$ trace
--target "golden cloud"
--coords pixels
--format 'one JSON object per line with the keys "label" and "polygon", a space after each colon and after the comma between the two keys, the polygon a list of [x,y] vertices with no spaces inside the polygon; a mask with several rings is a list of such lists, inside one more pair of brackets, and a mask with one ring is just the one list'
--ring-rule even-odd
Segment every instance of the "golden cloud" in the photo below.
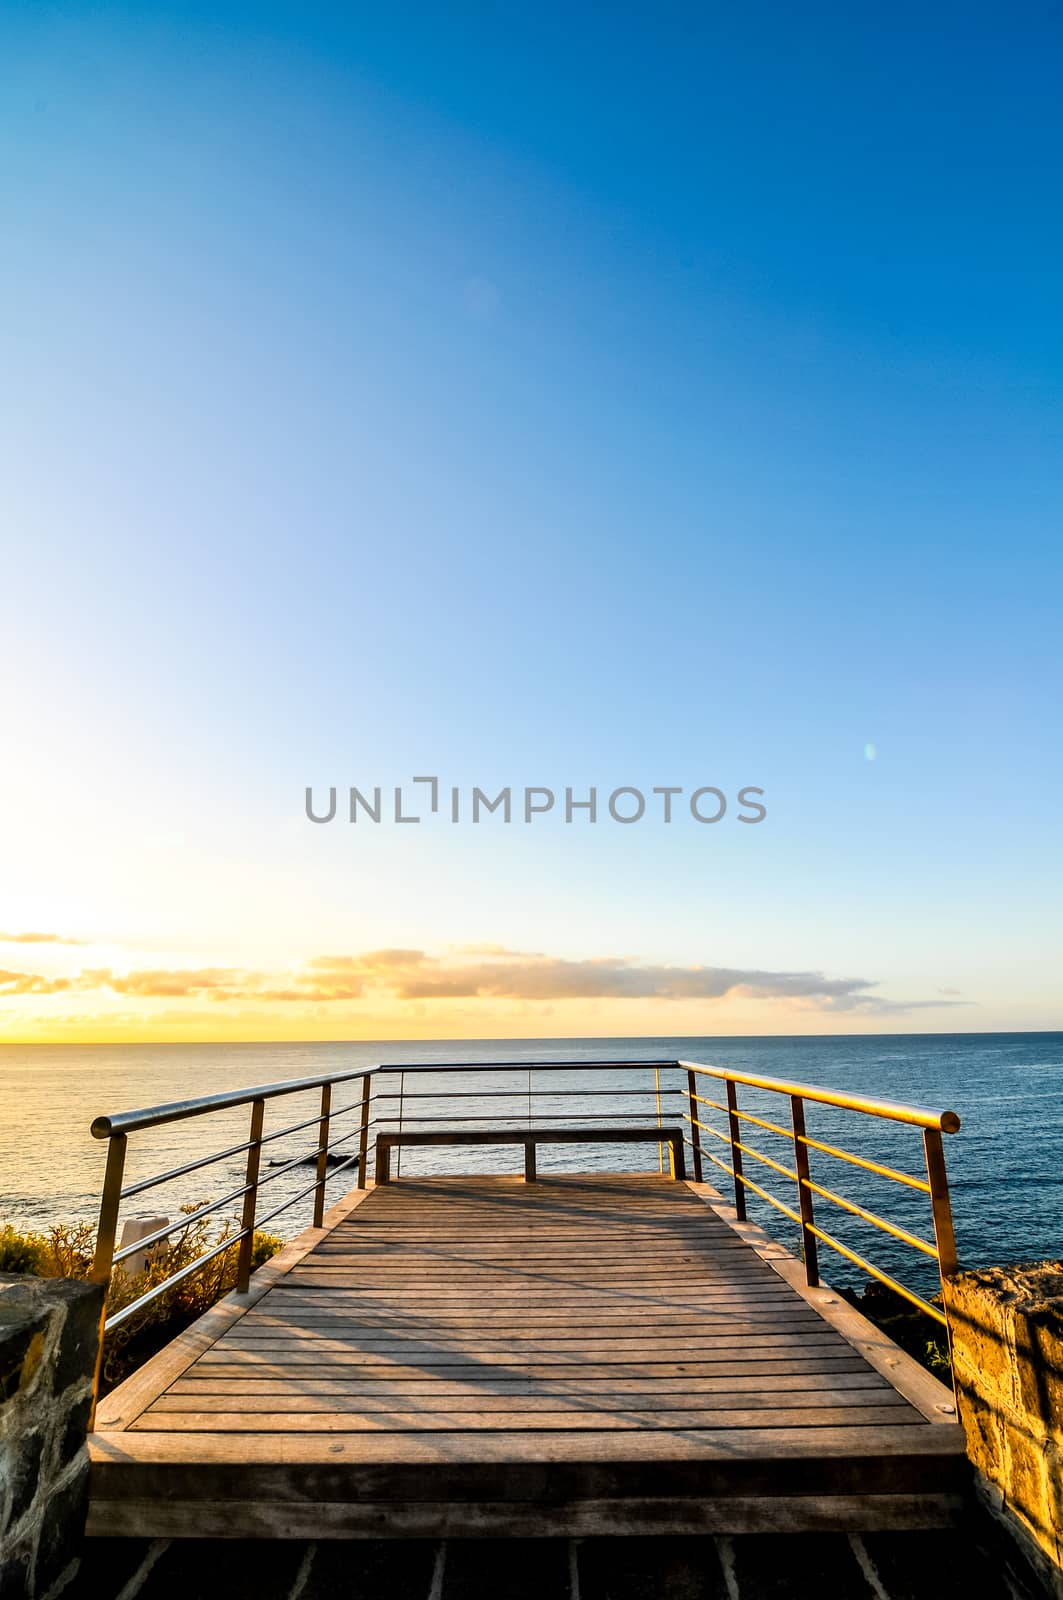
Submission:
{"label": "golden cloud", "polygon": [[294,974],[263,974],[237,968],[139,969],[121,975],[108,968],[86,969],[71,978],[52,978],[30,973],[0,972],[0,996],[96,990],[145,999],[206,999],[213,1002],[334,1003],[376,996],[403,1003],[484,999],[536,1003],[602,1000],[722,1001],[729,996],[775,1001],[822,1011],[882,1014],[956,1003],[944,1000],[896,1001],[875,995],[876,981],[860,977],[833,978],[814,970],[779,971],[715,966],[642,963],[630,957],[611,956],[578,960],[483,945],[465,948],[443,958],[412,948],[387,948],[360,953],[318,956]]}
{"label": "golden cloud", "polygon": [[0,997],[34,994],[49,994],[69,990],[72,986],[71,980],[63,978],[50,978],[40,975],[0,969]]}

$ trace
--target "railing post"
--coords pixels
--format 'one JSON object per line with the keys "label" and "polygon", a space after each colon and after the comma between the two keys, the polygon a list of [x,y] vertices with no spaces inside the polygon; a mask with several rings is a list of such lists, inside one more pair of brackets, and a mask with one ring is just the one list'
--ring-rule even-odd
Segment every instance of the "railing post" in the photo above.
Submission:
{"label": "railing post", "polygon": [[254,1228],[257,1205],[258,1182],[265,1103],[263,1099],[258,1098],[252,1101],[252,1106],[245,1183],[247,1187],[244,1195],[241,1226],[242,1232],[239,1248],[236,1291],[242,1294],[248,1292],[252,1260]]}
{"label": "railing post", "polygon": [[745,1190],[742,1181],[743,1172],[741,1151],[738,1147],[740,1136],[739,1120],[737,1116],[737,1094],[736,1085],[728,1078],[725,1082],[731,1156],[734,1179],[734,1187],[736,1218],[739,1222],[747,1219]]}
{"label": "railing post", "polygon": [[941,1132],[937,1128],[924,1130],[924,1148],[928,1178],[930,1185],[933,1221],[939,1264],[939,1274],[942,1279],[956,1273],[958,1266],[950,1198]]}
{"label": "railing post", "polygon": [[367,1072],[362,1079],[362,1097],[357,1188],[364,1190],[367,1186],[367,1170],[369,1119],[371,1079]]}
{"label": "railing post", "polygon": [[696,1076],[693,1070],[687,1070],[688,1099],[691,1128],[691,1139],[693,1158],[694,1180],[699,1183],[703,1181],[702,1158],[700,1136],[700,1130],[696,1113],[697,1102],[696,1097]]}
{"label": "railing post", "polygon": [[813,1195],[809,1187],[810,1173],[808,1148],[805,1139],[804,1103],[800,1096],[794,1094],[790,1098],[795,1164],[797,1175],[799,1208],[801,1219],[802,1248],[807,1286],[819,1287],[818,1256],[818,1241],[812,1229],[814,1224]]}
{"label": "railing post", "polygon": [[110,1135],[101,1205],[91,1275],[92,1280],[107,1285],[110,1281],[116,1237],[127,1143],[127,1135],[120,1133]]}
{"label": "railing post", "polygon": [[89,1429],[93,1429],[102,1367],[104,1332],[106,1317],[106,1292],[111,1279],[128,1137],[122,1133],[110,1135],[93,1262],[90,1275],[92,1280],[104,1285],[105,1293],[101,1310]]}
{"label": "railing post", "polygon": [[390,1165],[391,1145],[388,1134],[379,1134],[376,1141],[375,1183],[379,1186],[390,1182]]}
{"label": "railing post", "polygon": [[322,1087],[321,1094],[317,1165],[317,1184],[314,1197],[313,1226],[320,1229],[323,1222],[327,1173],[331,1102],[331,1083],[325,1083]]}
{"label": "railing post", "polygon": [[[399,1104],[398,1131],[402,1133],[404,1125],[404,1093],[405,1071],[400,1071]],[[401,1176],[402,1146],[401,1140],[396,1147],[396,1155],[395,1170],[397,1178]]]}
{"label": "railing post", "polygon": [[529,1137],[524,1140],[524,1174],[526,1184],[537,1181],[536,1152],[534,1139]]}

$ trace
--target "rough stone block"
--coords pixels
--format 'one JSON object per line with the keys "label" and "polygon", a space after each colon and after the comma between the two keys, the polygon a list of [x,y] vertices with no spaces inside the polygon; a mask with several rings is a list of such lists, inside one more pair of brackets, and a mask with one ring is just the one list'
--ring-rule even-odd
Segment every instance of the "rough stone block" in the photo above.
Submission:
{"label": "rough stone block", "polygon": [[7,1519],[10,1526],[16,1526],[28,1510],[37,1491],[46,1437],[41,1427],[32,1427],[22,1433],[17,1450],[13,1451],[9,1471],[11,1499],[8,1506]]}
{"label": "rough stone block", "polygon": [[1059,1263],[1043,1262],[958,1274],[944,1285],[944,1302],[949,1320],[959,1416],[966,1431],[968,1454],[987,1482],[999,1492],[1003,1509],[1023,1537],[1031,1540],[1058,1577],[1063,1573],[1063,1270]]}
{"label": "rough stone block", "polygon": [[47,1310],[35,1310],[27,1296],[0,1294],[0,1405],[30,1386],[43,1358],[48,1320]]}
{"label": "rough stone block", "polygon": [[83,1538],[89,1463],[84,1449],[103,1295],[101,1285],[4,1273],[0,1278],[0,1486],[0,1582],[5,1600],[38,1600],[49,1592],[55,1596],[75,1570]]}
{"label": "rough stone block", "polygon": [[85,1444],[92,1405],[91,1392],[70,1406],[65,1415],[60,1420],[56,1461],[57,1469],[61,1470],[72,1461]]}
{"label": "rough stone block", "polygon": [[31,1578],[35,1543],[30,1539],[19,1539],[0,1547],[0,1592],[5,1600],[28,1600],[32,1593]]}
{"label": "rough stone block", "polygon": [[57,1352],[53,1379],[54,1391],[59,1394],[70,1385],[92,1375],[95,1363],[104,1292],[102,1285],[72,1280],[53,1280],[58,1286],[58,1297],[66,1312],[62,1339]]}
{"label": "rough stone block", "polygon": [[87,1471],[73,1474],[68,1481],[48,1495],[43,1506],[34,1573],[34,1595],[42,1596],[55,1586],[64,1573],[76,1563],[83,1539],[88,1488]]}

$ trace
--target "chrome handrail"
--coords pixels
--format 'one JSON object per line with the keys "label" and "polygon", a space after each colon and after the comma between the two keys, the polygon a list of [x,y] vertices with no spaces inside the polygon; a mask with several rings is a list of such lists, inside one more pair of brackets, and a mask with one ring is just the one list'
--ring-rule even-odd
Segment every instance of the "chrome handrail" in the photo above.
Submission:
{"label": "chrome handrail", "polygon": [[344,1072],[276,1082],[271,1084],[166,1103],[148,1108],[97,1117],[91,1125],[92,1136],[100,1140],[119,1134],[126,1134],[215,1111],[242,1106],[258,1100],[266,1100],[355,1079],[380,1069],[362,1068]]}

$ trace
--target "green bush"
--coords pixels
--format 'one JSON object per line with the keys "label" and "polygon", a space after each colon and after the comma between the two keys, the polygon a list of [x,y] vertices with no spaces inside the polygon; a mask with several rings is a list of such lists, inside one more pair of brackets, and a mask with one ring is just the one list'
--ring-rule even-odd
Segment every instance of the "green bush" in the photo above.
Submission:
{"label": "green bush", "polygon": [[48,1240],[44,1235],[32,1233],[21,1233],[8,1223],[0,1227],[0,1272],[33,1274],[41,1276],[52,1275],[47,1271],[48,1255]]}
{"label": "green bush", "polygon": [[[165,1289],[105,1336],[101,1369],[101,1394],[110,1390],[200,1316],[236,1285],[238,1241],[177,1283]],[[9,1224],[0,1227],[0,1271],[50,1277],[88,1278],[95,1248],[94,1228],[87,1222],[54,1225],[46,1234],[19,1231]],[[130,1274],[120,1263],[114,1270],[106,1299],[109,1317],[135,1302],[230,1237],[235,1227],[226,1221],[213,1234],[210,1219],[199,1218],[181,1227],[150,1251],[144,1271]],[[274,1235],[256,1231],[252,1247],[252,1271],[258,1268],[282,1247],[283,1241]],[[181,1208],[184,1216],[199,1210],[202,1202]]]}
{"label": "green bush", "polygon": [[[236,1241],[186,1278],[164,1290],[105,1337],[100,1388],[105,1393],[205,1312],[236,1285],[239,1245]],[[109,1317],[133,1303],[221,1243],[236,1230],[226,1222],[212,1236],[210,1220],[201,1217],[175,1232],[149,1253],[146,1269],[134,1275],[122,1271],[121,1265],[114,1271],[108,1295],[107,1309]],[[274,1235],[255,1233],[252,1248],[253,1271],[281,1249],[283,1241]],[[186,1215],[198,1210],[203,1202],[181,1208]]]}

